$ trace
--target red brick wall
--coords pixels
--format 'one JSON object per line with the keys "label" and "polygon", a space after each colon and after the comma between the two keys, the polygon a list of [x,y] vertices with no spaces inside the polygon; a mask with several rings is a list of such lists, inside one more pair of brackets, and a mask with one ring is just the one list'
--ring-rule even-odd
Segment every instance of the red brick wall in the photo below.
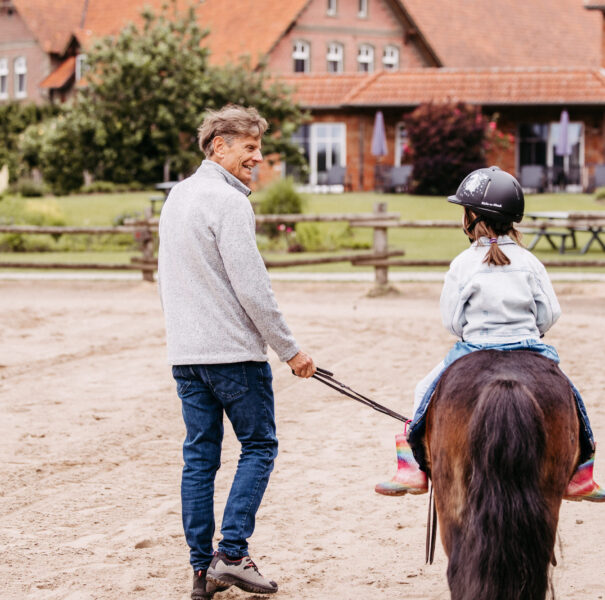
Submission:
{"label": "red brick wall", "polygon": [[[7,58],[9,71],[8,81],[8,101],[15,99],[14,59],[21,56],[25,57],[27,66],[26,85],[27,97],[22,100],[24,102],[33,101],[37,103],[45,102],[46,98],[39,89],[38,85],[50,72],[50,58],[39,46],[19,15],[15,11],[11,14],[0,12],[0,58]],[[7,100],[0,100],[1,103]]]}
{"label": "red brick wall", "polygon": [[367,18],[357,17],[357,0],[337,0],[338,10],[335,16],[327,16],[327,0],[313,0],[303,12],[293,28],[280,41],[269,56],[269,67],[273,72],[284,73],[293,73],[292,49],[295,40],[304,40],[311,45],[310,64],[310,73],[327,73],[327,61],[326,56],[328,44],[335,42],[344,44],[344,72],[357,72],[357,47],[363,43],[371,44],[374,48],[374,70],[380,70],[384,46],[393,44],[399,48],[400,56],[400,68],[422,67],[426,65],[414,42],[405,43],[403,25],[385,0],[368,0],[369,9]]}

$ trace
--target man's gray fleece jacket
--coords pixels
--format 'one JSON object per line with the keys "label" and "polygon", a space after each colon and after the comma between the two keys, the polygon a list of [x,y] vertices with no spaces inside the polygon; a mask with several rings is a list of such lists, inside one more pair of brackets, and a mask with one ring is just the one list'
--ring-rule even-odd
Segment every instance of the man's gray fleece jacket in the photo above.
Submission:
{"label": "man's gray fleece jacket", "polygon": [[198,364],[214,364],[267,360],[267,342],[283,362],[290,359],[300,350],[279,309],[272,290],[268,274],[256,245],[254,213],[247,197],[250,193],[249,188],[215,162],[205,159],[195,174],[179,183],[172,189],[161,213],[159,228],[160,237],[158,275],[161,300],[165,317],[169,363],[173,365]]}

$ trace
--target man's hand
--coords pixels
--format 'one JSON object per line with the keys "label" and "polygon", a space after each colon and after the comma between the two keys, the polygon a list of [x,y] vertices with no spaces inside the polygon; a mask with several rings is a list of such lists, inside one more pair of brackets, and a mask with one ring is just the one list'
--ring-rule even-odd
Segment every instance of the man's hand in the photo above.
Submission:
{"label": "man's hand", "polygon": [[315,373],[316,369],[312,358],[303,351],[299,351],[294,357],[287,361],[288,364],[297,376],[305,378],[309,378]]}

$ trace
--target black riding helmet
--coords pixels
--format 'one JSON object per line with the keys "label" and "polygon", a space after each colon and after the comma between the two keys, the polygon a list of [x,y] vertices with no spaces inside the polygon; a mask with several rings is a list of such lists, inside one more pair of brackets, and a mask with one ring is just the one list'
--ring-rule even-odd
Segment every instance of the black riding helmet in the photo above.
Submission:
{"label": "black riding helmet", "polygon": [[456,194],[448,197],[448,201],[467,207],[477,214],[492,220],[505,223],[521,222],[524,211],[524,197],[522,189],[515,177],[495,166],[478,169],[470,173],[462,182],[458,188]]}

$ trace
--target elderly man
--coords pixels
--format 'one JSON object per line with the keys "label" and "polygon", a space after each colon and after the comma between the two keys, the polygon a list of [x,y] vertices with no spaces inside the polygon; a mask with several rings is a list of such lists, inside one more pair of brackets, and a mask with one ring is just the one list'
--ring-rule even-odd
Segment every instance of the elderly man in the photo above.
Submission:
{"label": "elderly man", "polygon": [[[218,111],[209,112],[198,132],[199,145],[207,157],[193,175],[173,187],[160,217],[159,285],[166,326],[168,357],[176,383],[186,427],[181,493],[183,523],[194,573],[192,600],[209,598],[231,585],[252,593],[276,593],[278,584],[262,576],[248,554],[248,539],[254,531],[255,517],[267,485],[277,451],[271,369],[267,360],[267,342],[299,377],[310,377],[316,372],[312,358],[300,350],[277,305],[265,267],[256,245],[254,215],[248,198],[253,170],[262,161],[261,138],[268,125],[255,109],[229,105]],[[241,454],[223,516],[218,552],[213,552],[214,518],[214,481],[220,462],[224,411],[241,445]]]}

